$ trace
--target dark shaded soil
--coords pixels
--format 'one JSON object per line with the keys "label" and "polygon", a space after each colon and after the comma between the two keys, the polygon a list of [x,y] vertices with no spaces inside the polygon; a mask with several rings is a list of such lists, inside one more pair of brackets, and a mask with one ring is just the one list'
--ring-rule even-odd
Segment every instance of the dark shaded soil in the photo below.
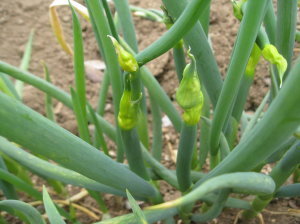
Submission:
{"label": "dark shaded soil", "polygon": [[[28,36],[31,29],[35,30],[32,59],[30,64],[29,71],[42,78],[43,72],[39,61],[44,60],[49,67],[53,83],[66,91],[73,85],[73,70],[71,57],[63,52],[57,43],[51,29],[47,10],[52,0],[13,0],[1,0],[0,5],[0,24],[1,28],[0,37],[0,59],[17,66],[19,65]],[[210,35],[218,64],[223,75],[225,75],[239,24],[232,16],[230,0],[221,0],[213,1],[211,19]],[[169,96],[173,99],[178,84],[172,59],[172,53],[168,52],[147,65]],[[261,101],[270,85],[269,73],[265,62],[262,61],[257,71],[254,83],[251,89],[249,98],[245,110],[255,110]],[[140,51],[144,49],[166,31],[164,25],[137,17],[134,17]],[[55,113],[58,123],[63,127],[76,134],[77,130],[75,118],[71,111],[60,103],[54,101]],[[85,46],[85,60],[91,60],[99,59],[96,42],[89,24],[81,19]],[[44,114],[44,94],[31,86],[25,85],[24,102],[33,109]],[[169,152],[175,151],[178,144],[178,138],[172,129],[165,128],[165,150],[164,163],[169,167],[173,167],[172,156]],[[106,194],[105,198],[111,215],[115,216],[130,212],[125,200]],[[273,214],[264,211],[263,216],[266,224],[293,224],[300,223],[300,219],[286,214]],[[286,211],[291,208],[299,210],[299,200],[291,199],[289,200],[277,200],[271,203],[267,210],[275,212]],[[59,9],[59,10],[67,38],[71,44],[71,16],[68,8]],[[239,210],[226,209],[219,218],[209,223],[232,224]],[[92,105],[96,105],[99,83],[87,80],[87,94]],[[179,197],[179,193],[163,182],[160,187],[165,199],[169,200]],[[131,4],[147,8],[160,8],[160,0],[151,1],[131,0]],[[76,203],[91,210],[97,207],[96,201],[87,196]],[[106,117],[109,121],[113,121],[113,113],[111,103],[111,97],[107,99]],[[82,212],[78,212],[79,220],[84,223],[90,223],[96,220]],[[80,192],[80,188],[72,187],[67,187],[69,196]],[[9,218],[9,223],[21,223],[14,219]],[[29,202],[33,200],[23,195],[24,201]],[[38,178],[37,186],[41,187],[42,181]],[[259,223],[256,219],[253,223]]]}

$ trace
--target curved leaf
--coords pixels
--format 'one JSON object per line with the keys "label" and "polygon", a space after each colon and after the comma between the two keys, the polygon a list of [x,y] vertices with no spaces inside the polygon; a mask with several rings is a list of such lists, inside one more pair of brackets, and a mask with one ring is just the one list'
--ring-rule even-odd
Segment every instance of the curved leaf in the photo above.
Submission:
{"label": "curved leaf", "polygon": [[65,224],[64,220],[62,218],[56,208],[45,187],[44,185],[43,188],[43,200],[46,212],[49,220],[51,224]]}
{"label": "curved leaf", "polygon": [[37,224],[46,224],[44,220],[40,214],[35,208],[30,205],[25,203],[25,202],[14,200],[2,200],[4,201],[0,201],[0,210],[3,210],[8,212],[14,215],[13,211],[15,210],[21,212],[24,217],[19,217],[22,218],[26,217],[27,220],[25,220],[30,222],[28,223]]}
{"label": "curved leaf", "polygon": [[150,197],[155,195],[154,187],[120,164],[116,162],[81,139],[34,111],[17,101],[0,92],[1,109],[0,107],[0,135],[1,135],[31,150],[57,162],[70,169],[106,185],[113,187],[122,191],[129,189],[138,197]]}

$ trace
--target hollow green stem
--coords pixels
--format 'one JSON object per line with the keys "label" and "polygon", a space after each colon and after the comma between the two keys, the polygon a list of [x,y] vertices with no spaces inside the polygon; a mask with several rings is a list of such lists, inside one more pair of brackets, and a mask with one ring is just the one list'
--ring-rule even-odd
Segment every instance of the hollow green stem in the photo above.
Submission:
{"label": "hollow green stem", "polygon": [[[77,122],[79,133],[80,138],[81,138],[85,141],[90,144],[90,138],[89,134],[88,125],[86,118],[82,110],[82,106],[80,103],[79,95],[77,94],[73,88],[71,88],[71,93],[73,106]],[[85,106],[84,109],[86,108]]]}
{"label": "hollow green stem", "polygon": [[276,185],[276,189],[278,189],[287,179],[293,172],[297,167],[297,166],[300,162],[300,141],[297,141],[288,151],[284,156],[276,165],[272,170],[270,174],[270,175],[273,179]]}
{"label": "hollow green stem", "polygon": [[95,139],[94,144],[95,148],[99,148],[97,147],[101,146],[101,148],[106,155],[109,155],[108,148],[105,140],[103,135],[103,131],[100,124],[97,119],[96,114],[96,113],[88,103],[88,110],[91,116],[91,119],[95,126],[95,130],[94,135],[95,133]]}
{"label": "hollow green stem", "polygon": [[209,5],[202,14],[199,19],[200,22],[202,27],[203,27],[204,33],[205,31],[206,36],[208,36],[209,28],[210,16],[210,12],[211,0],[207,0],[209,1]]}
{"label": "hollow green stem", "polygon": [[162,89],[160,85],[157,81],[152,75],[147,68],[143,67],[141,69],[141,79],[143,83],[150,93],[155,99],[159,105],[162,111],[166,113],[172,122],[172,125],[173,123],[175,129],[179,132],[181,128],[182,122],[179,113],[175,108],[170,99],[167,95]]}
{"label": "hollow green stem", "polygon": [[295,183],[297,184],[291,184],[280,187],[276,193],[274,197],[278,198],[285,197],[299,197],[300,195],[299,189],[300,187],[300,183]]}
{"label": "hollow green stem", "polygon": [[101,2],[105,11],[109,26],[113,37],[118,40],[118,34],[116,30],[112,15],[112,14],[108,5],[108,1],[106,0],[101,0]]}
{"label": "hollow green stem", "polygon": [[233,110],[232,115],[237,121],[239,121],[243,112],[245,103],[246,103],[247,98],[249,90],[252,84],[254,78],[254,74],[251,76],[243,76],[239,90],[237,96],[236,102],[235,102]]}
{"label": "hollow green stem", "polygon": [[[201,123],[200,132],[200,139],[199,158],[199,164],[200,168],[202,168],[206,161],[207,155],[208,157],[209,148],[209,144],[208,140],[210,129],[210,124],[206,123],[208,122],[203,122]],[[204,103],[202,111],[202,117],[210,118],[210,103],[209,98],[205,89],[202,90],[204,97]]]}
{"label": "hollow green stem", "polygon": [[273,3],[272,1],[269,1],[266,13],[264,20],[264,23],[267,34],[271,44],[275,45],[276,33],[276,18],[274,10]]}
{"label": "hollow green stem", "polygon": [[[163,90],[158,82],[146,66],[142,66],[140,69],[140,77],[142,82],[149,92],[157,102],[159,105],[161,109],[170,119],[176,130],[179,132],[181,128],[181,121],[182,123],[180,116],[178,112],[172,103],[170,99],[164,90]],[[120,41],[127,51],[131,53],[135,56],[136,56],[135,52],[128,46],[126,42],[122,41],[122,39],[120,39]]]}
{"label": "hollow green stem", "polygon": [[279,145],[275,152],[268,158],[266,160],[264,163],[265,164],[270,163],[274,163],[280,160],[284,155],[292,146],[295,143],[296,139],[297,138],[292,137],[290,138]]}
{"label": "hollow green stem", "polygon": [[[270,174],[270,175],[274,181],[276,186],[275,191],[281,186],[294,171],[299,163],[300,163],[300,143],[298,140],[291,148],[286,154],[276,165],[272,170]],[[263,208],[267,206],[272,199],[274,195],[275,194],[269,194],[269,195],[257,197],[254,200],[252,204],[252,210],[249,210],[245,211],[243,215],[247,218],[251,218],[256,217],[257,213],[261,212]]]}
{"label": "hollow green stem", "polygon": [[0,169],[0,179],[5,181],[11,184],[21,190],[25,192],[36,199],[39,200],[41,199],[41,195],[40,192],[35,189],[30,185],[22,180],[16,176],[1,168]]}
{"label": "hollow green stem", "polygon": [[[133,22],[131,15],[130,8],[127,0],[114,0],[117,12],[119,16],[123,34],[125,40],[134,52],[138,52],[138,47],[136,37],[135,30]],[[141,113],[139,113],[138,125],[138,129],[137,129],[140,137],[144,145],[148,148],[149,143],[148,136],[148,128],[146,116],[146,106],[145,108],[146,102],[146,97],[142,98],[142,102],[140,105],[141,109]],[[135,77],[136,81],[134,81],[133,85],[140,85],[140,72],[139,70],[135,73],[137,73]],[[137,90],[144,92],[143,87],[144,86],[140,86]],[[136,88],[135,86],[132,88]]]}
{"label": "hollow green stem", "polygon": [[162,121],[161,112],[159,107],[151,93],[149,95],[150,99],[150,103],[152,115],[152,122],[153,120],[152,127],[152,131],[153,135],[152,142],[152,149],[151,151],[153,156],[157,161],[161,161],[162,156],[163,140],[162,135],[163,137],[162,128]]}
{"label": "hollow green stem", "polygon": [[229,189],[225,189],[220,191],[218,196],[216,200],[209,210],[203,214],[195,214],[191,216],[192,221],[197,222],[207,222],[215,218],[220,215],[221,212],[224,207],[230,193],[230,191]]}
{"label": "hollow green stem", "polygon": [[120,22],[122,27],[122,31],[125,40],[133,50],[134,52],[138,52],[138,47],[136,38],[135,34],[135,30],[133,22],[131,15],[130,8],[128,2],[128,0],[114,0],[115,6],[120,19]]}
{"label": "hollow green stem", "polygon": [[192,183],[191,178],[190,172],[193,153],[196,140],[196,137],[197,125],[187,125],[185,122],[182,127],[177,157],[176,168],[176,173],[179,185],[179,189],[183,192],[185,192],[190,188]]}
{"label": "hollow green stem", "polygon": [[143,157],[141,153],[141,148],[138,138],[139,140],[138,135],[136,129],[134,128],[135,129],[127,130],[121,130],[122,138],[126,155],[129,165],[130,169],[137,174],[146,180],[149,180],[149,176],[145,167]]}
{"label": "hollow green stem", "polygon": [[165,34],[136,56],[138,62],[140,66],[159,56],[164,53],[170,49],[181,40],[184,35],[189,31],[198,20],[200,16],[204,11],[208,5],[209,2],[204,0],[192,0],[183,12],[176,22]]}
{"label": "hollow green stem", "polygon": [[[59,163],[67,168],[71,169],[95,180],[123,191],[127,188],[136,194],[138,192],[147,197],[152,197],[156,193],[153,186],[135,174],[107,156],[103,153],[97,150],[92,146],[31,109],[19,102],[7,96],[0,92],[1,104],[0,115],[0,121],[2,125],[0,127],[0,134],[14,142],[30,149],[33,153],[37,153],[42,155]],[[14,114],[10,113],[14,110]]]}
{"label": "hollow green stem", "polygon": [[[4,62],[0,61],[0,72],[2,72],[8,75],[27,83],[37,88],[55,98],[63,103],[63,104],[72,109],[73,107],[71,97],[67,93],[50,83],[28,72],[19,69]],[[105,120],[100,116],[96,115],[98,119],[102,126],[104,133],[106,133],[110,138],[114,140],[116,139],[116,135],[114,127]]]}
{"label": "hollow green stem", "polygon": [[[225,173],[237,171],[245,171],[253,169],[274,153],[279,145],[290,137],[295,131],[298,128],[300,119],[300,107],[294,107],[300,101],[300,90],[297,85],[300,81],[300,76],[298,75],[300,71],[300,59],[298,59],[294,67],[290,72],[289,77],[278,94],[261,120],[252,130],[250,135],[248,135],[246,139],[235,147],[229,155],[214,169],[203,178],[195,184],[195,187],[200,185],[206,180],[215,176]],[[264,151],[260,149],[264,147]]]}
{"label": "hollow green stem", "polygon": [[97,106],[96,112],[100,115],[103,116],[104,114],[106,102],[107,97],[110,84],[109,74],[105,71],[103,81],[102,81],[99,93],[98,101]]}
{"label": "hollow green stem", "polygon": [[145,160],[153,169],[155,173],[156,173],[167,182],[172,186],[178,189],[178,182],[176,176],[176,175],[166,168],[158,161],[153,157],[151,155],[146,148],[142,145],[142,150],[143,156]]}
{"label": "hollow green stem", "polygon": [[182,74],[184,69],[186,65],[185,60],[184,47],[182,46],[177,46],[173,48],[173,54],[175,66],[176,72],[179,82],[180,82],[182,78]]}
{"label": "hollow green stem", "polygon": [[[4,195],[6,199],[13,199],[17,200],[18,198],[18,196],[15,189],[14,185],[4,180],[1,180],[0,183],[0,189],[2,190],[3,194]],[[4,160],[3,159],[1,155],[0,158],[0,169],[4,171],[9,172],[7,169],[7,167]]]}
{"label": "hollow green stem", "polygon": [[299,44],[300,40],[300,31],[296,31],[295,41],[296,40]]}
{"label": "hollow green stem", "polygon": [[[49,94],[46,94],[45,99],[45,104],[46,116],[51,120],[55,122],[55,116],[53,111],[53,107],[52,98]],[[45,76],[45,80],[50,83],[52,83],[51,80],[49,71],[47,65],[44,63],[42,63],[44,71]]]}
{"label": "hollow green stem", "polygon": [[[113,92],[113,102],[114,106],[115,120],[116,124],[118,124],[119,102],[120,102],[122,90],[122,85],[121,74],[117,57],[114,47],[111,41],[107,36],[111,34],[106,18],[104,14],[103,9],[99,1],[95,0],[86,1],[90,17],[92,17],[97,29],[98,34],[102,44],[104,57],[106,64],[106,68],[109,75],[112,86]],[[123,161],[124,155],[122,144],[121,135],[120,130],[118,125],[117,126],[117,136],[116,140],[117,146],[117,161]]]}
{"label": "hollow green stem", "polygon": [[50,163],[35,156],[17,147],[7,140],[0,136],[0,151],[17,161],[25,167],[31,170],[35,173],[41,176],[61,181],[64,183],[86,188],[92,190],[118,195],[124,196],[126,194],[123,192],[99,183],[80,174],[74,171],[62,167],[52,163]]}
{"label": "hollow green stem", "polygon": [[70,5],[72,12],[73,28],[74,50],[74,66],[75,80],[76,92],[78,99],[79,106],[81,111],[83,120],[86,120],[87,113],[86,112],[86,94],[85,79],[84,58],[84,53],[83,40],[81,26],[77,15],[72,5]]}
{"label": "hollow green stem", "polygon": [[233,52],[227,74],[215,111],[210,136],[210,140],[211,154],[215,156],[218,152],[220,138],[220,134],[228,117],[228,113],[229,113],[236,96],[239,86],[240,81],[242,77],[244,71],[253,46],[261,24],[264,15],[268,0],[257,0],[248,2],[239,31],[238,35]]}
{"label": "hollow green stem", "polygon": [[255,112],[255,113],[248,124],[247,125],[244,131],[241,139],[240,142],[247,138],[250,132],[256,124],[258,121],[263,111],[269,100],[270,96],[270,92],[268,92],[263,99],[263,100]]}
{"label": "hollow green stem", "polygon": [[205,182],[200,186],[195,189],[182,197],[165,203],[153,206],[147,208],[147,210],[151,210],[164,209],[181,206],[184,206],[195,202],[207,194],[214,191],[228,188],[235,192],[239,192],[255,194],[261,195],[273,193],[275,188],[275,185],[271,177],[265,175],[252,172],[237,172],[239,173],[224,174],[210,179]]}
{"label": "hollow green stem", "polygon": [[[221,75],[214,56],[210,46],[208,42],[207,37],[202,27],[198,21],[191,30],[184,36],[184,40],[191,48],[191,52],[195,57],[197,65],[197,70],[200,81],[201,81],[206,89],[212,103],[214,107],[215,106],[221,91],[222,86],[222,82]],[[163,0],[163,2],[168,11],[168,14],[172,17],[174,21],[181,16],[185,8],[189,1],[183,0]],[[202,12],[205,12],[206,8],[210,2],[206,0],[204,4],[207,6],[202,8]],[[174,28],[176,25],[176,21],[173,26]],[[199,43],[202,46],[199,49]]]}
{"label": "hollow green stem", "polygon": [[297,20],[297,0],[292,0],[288,1],[282,0],[278,0],[277,3],[277,15],[276,38],[276,47],[277,47],[280,54],[287,60],[288,66],[288,67],[285,73],[284,77],[285,79],[291,67],[291,63],[293,52],[294,45],[295,41],[296,26]]}

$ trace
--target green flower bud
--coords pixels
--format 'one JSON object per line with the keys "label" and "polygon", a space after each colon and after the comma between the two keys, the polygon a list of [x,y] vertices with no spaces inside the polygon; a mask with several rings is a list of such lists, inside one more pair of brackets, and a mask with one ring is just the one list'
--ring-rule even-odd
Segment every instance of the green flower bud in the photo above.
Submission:
{"label": "green flower bud", "polygon": [[190,125],[194,125],[197,124],[200,118],[203,105],[203,95],[201,90],[200,83],[196,70],[196,63],[193,55],[188,52],[189,57],[191,58],[192,62],[186,66],[183,73],[183,77],[181,81],[178,89],[176,93],[176,99],[179,105],[183,108],[184,112],[183,117],[184,122]]}
{"label": "green flower bud", "polygon": [[256,67],[259,61],[261,55],[261,51],[257,44],[254,44],[254,46],[251,53],[250,57],[248,61],[248,65],[247,63],[245,74],[249,76],[252,76],[254,74],[255,70]]}
{"label": "green flower bud", "polygon": [[287,68],[287,62],[285,58],[279,53],[276,47],[270,44],[266,44],[268,45],[265,45],[263,51],[262,49],[262,54],[265,59],[271,63],[276,65],[279,74],[280,80],[280,88],[282,84],[282,79],[285,72]]}
{"label": "green flower bud", "polygon": [[111,39],[117,53],[119,63],[123,70],[129,72],[133,72],[137,71],[139,67],[137,62],[134,56],[123,48],[114,37],[108,35],[109,38]]}
{"label": "green flower bud", "polygon": [[128,74],[125,78],[125,88],[122,96],[120,102],[120,107],[118,117],[118,122],[120,127],[125,130],[129,130],[135,127],[137,122],[137,118],[139,111],[139,103],[142,97],[142,92],[140,95],[139,99],[135,101],[132,101],[132,95],[130,79],[131,74]]}

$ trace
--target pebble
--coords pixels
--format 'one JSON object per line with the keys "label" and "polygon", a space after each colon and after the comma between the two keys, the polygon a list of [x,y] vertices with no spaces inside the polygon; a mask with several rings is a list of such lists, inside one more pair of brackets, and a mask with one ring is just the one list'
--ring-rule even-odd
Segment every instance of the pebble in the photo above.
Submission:
{"label": "pebble", "polygon": [[62,17],[63,22],[69,22],[70,20],[70,16],[66,15]]}

